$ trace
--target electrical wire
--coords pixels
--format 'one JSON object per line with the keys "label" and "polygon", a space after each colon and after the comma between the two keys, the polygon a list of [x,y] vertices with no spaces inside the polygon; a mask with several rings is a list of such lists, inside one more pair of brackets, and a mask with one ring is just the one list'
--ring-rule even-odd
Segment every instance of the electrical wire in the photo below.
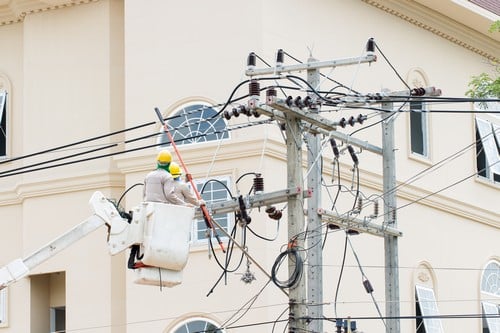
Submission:
{"label": "electrical wire", "polygon": [[[350,239],[349,235],[346,232],[346,238],[360,270],[363,279],[367,281],[369,281],[363,269],[357,254],[354,248]],[[387,328],[386,321],[382,318],[383,316],[377,303],[373,295],[373,289],[372,292],[369,292],[370,295],[378,313],[385,327]],[[335,315],[337,316],[336,312]]]}
{"label": "electrical wire", "polygon": [[[62,163],[55,164],[44,167],[32,167],[35,166],[51,163],[78,156],[88,153],[97,151],[97,150],[93,150],[81,153],[58,158],[47,161],[37,163],[19,168],[9,170],[0,172],[0,178],[12,176],[37,171],[44,170],[57,167],[70,165],[72,164],[94,160],[132,152],[147,149],[164,145],[164,143],[157,143],[153,144],[147,145],[141,147],[131,148],[121,151],[104,154]],[[232,128],[229,127],[219,132],[236,130],[257,125],[267,124],[271,121],[265,120],[263,121],[257,121],[252,123],[248,123],[244,125],[237,125]],[[175,140],[174,142],[181,142],[195,138],[204,136],[207,134],[203,134]],[[131,142],[131,140],[126,140],[124,144]],[[99,150],[111,148],[109,146],[98,150]],[[114,144],[111,146],[116,146],[119,144]],[[159,135],[159,133],[153,135]],[[133,139],[134,142],[137,139]],[[25,170],[23,171],[17,171],[19,170]],[[151,135],[146,136],[150,137]]]}
{"label": "electrical wire", "polygon": [[338,293],[340,289],[340,284],[342,279],[344,268],[347,250],[347,248],[348,236],[346,232],[345,237],[345,239],[343,252],[342,259],[341,268],[339,274],[335,291],[334,302],[333,304],[334,308],[334,313],[336,317],[338,317],[337,312],[337,307]]}
{"label": "electrical wire", "polygon": [[[481,172],[487,169],[486,168],[486,167],[453,183],[438,190],[416,199],[406,204],[400,206],[394,209],[393,211],[398,211],[411,205],[419,202],[437,194],[441,192],[457,185],[471,178],[476,176]],[[491,167],[499,163],[500,163],[500,161],[498,161],[488,166]]]}
{"label": "electrical wire", "polygon": [[[251,309],[251,307],[262,293],[263,293],[264,289],[270,284],[271,280],[270,278],[259,291],[239,308],[238,310],[223,323],[219,326],[224,329],[228,326],[234,325],[237,322],[242,319],[245,314]],[[233,320],[234,316],[235,318],[241,310],[242,311],[246,306],[246,309],[237,319]],[[229,321],[234,320],[231,322]]]}
{"label": "electrical wire", "polygon": [[[280,253],[273,264],[271,272],[271,276],[273,283],[277,286],[282,289],[289,288],[293,288],[300,281],[303,271],[303,262],[301,257],[295,246],[289,244],[286,250]],[[286,256],[293,258],[294,262],[294,270],[290,274],[287,280],[280,280],[277,276],[278,271]]]}

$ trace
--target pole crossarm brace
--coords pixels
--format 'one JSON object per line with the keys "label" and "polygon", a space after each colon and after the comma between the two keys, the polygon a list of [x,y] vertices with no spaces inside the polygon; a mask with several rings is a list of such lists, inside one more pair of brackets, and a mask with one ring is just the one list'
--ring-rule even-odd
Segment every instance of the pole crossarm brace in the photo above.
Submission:
{"label": "pole crossarm brace", "polygon": [[375,54],[370,53],[364,56],[351,58],[347,58],[328,61],[320,61],[304,63],[284,66],[283,65],[274,67],[258,69],[251,68],[246,70],[245,74],[248,76],[269,75],[274,75],[283,73],[304,71],[313,69],[328,68],[332,68],[363,63],[370,63],[376,61],[377,58]]}
{"label": "pole crossarm brace", "polygon": [[338,226],[342,228],[355,230],[359,232],[366,233],[377,236],[382,237],[387,235],[399,237],[403,235],[400,231],[394,228],[384,225],[379,225],[369,221],[351,217],[343,217],[332,211],[325,210],[320,208],[317,213],[321,216],[323,223],[333,224]]}
{"label": "pole crossarm brace", "polygon": [[433,86],[428,87],[416,88],[410,90],[394,91],[385,91],[375,94],[371,94],[356,96],[347,96],[338,98],[338,101],[341,102],[343,107],[356,106],[362,106],[368,104],[376,104],[383,103],[388,101],[399,102],[404,102],[408,100],[408,98],[415,97],[436,97],[442,95],[442,90]]}
{"label": "pole crossarm brace", "polygon": [[260,113],[267,116],[275,118],[282,121],[285,121],[285,113],[291,113],[302,120],[313,125],[306,129],[314,133],[320,133],[329,137],[333,137],[342,141],[348,144],[351,144],[358,147],[376,154],[382,155],[382,148],[371,144],[365,141],[349,136],[346,134],[336,131],[337,123],[331,121],[318,115],[307,113],[295,107],[291,108],[281,103],[272,103],[270,106],[266,105],[261,105],[255,109]]}
{"label": "pole crossarm brace", "polygon": [[[304,191],[300,188],[290,188],[268,193],[256,194],[245,198],[246,204],[246,208],[250,208],[266,206],[287,201],[289,197],[297,196],[302,194],[305,199],[311,196],[311,190]],[[213,204],[207,203],[207,209],[213,213],[211,214],[220,214],[232,212],[239,209],[239,203],[236,197],[227,201],[212,203]],[[202,218],[201,212],[198,208],[195,213],[195,218]]]}

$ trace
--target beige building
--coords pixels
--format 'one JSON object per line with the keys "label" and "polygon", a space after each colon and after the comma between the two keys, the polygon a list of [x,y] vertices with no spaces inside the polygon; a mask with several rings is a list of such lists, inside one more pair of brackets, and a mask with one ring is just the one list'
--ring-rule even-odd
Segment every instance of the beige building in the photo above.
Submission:
{"label": "beige building", "polygon": [[[265,116],[224,117],[218,113],[229,101],[225,111],[247,103],[247,55],[255,51],[259,68],[274,66],[277,49],[285,50],[285,65],[306,61],[311,56],[321,61],[362,56],[369,37],[376,41],[377,62],[321,70],[320,94],[332,99],[354,93],[365,94],[432,86],[442,90],[443,101],[396,102],[395,128],[398,229],[404,234],[399,239],[400,332],[500,332],[500,192],[498,154],[500,118],[497,113],[477,114],[471,101],[463,102],[471,76],[495,71],[492,63],[500,58],[500,34],[487,32],[492,23],[500,19],[500,7],[496,1],[432,0],[196,1],[134,0],[0,0],[0,178],[0,267],[30,254],[92,215],[87,201],[98,190],[128,211],[141,203],[143,177],[153,168],[163,135],[153,108],[158,107],[170,125],[183,158],[209,204],[250,194],[256,172],[262,174],[266,193],[287,189],[285,138],[277,122]],[[113,333],[214,331],[215,326],[226,332],[285,332],[289,299],[267,276],[288,242],[286,202],[273,204],[284,215],[280,221],[269,218],[264,207],[248,209],[252,220],[244,233],[232,213],[219,215],[216,220],[241,243],[256,262],[250,262],[236,246],[227,260],[214,241],[215,258],[209,249],[203,222],[193,221],[189,259],[180,285],[170,288],[136,284],[134,270],[127,269],[128,251],[112,256],[108,254],[106,227],[102,227],[32,270],[29,275],[0,292],[0,333],[82,332]],[[385,332],[384,239],[368,234],[348,235],[342,230],[328,229],[325,223],[323,232],[323,332],[335,332],[335,318],[353,318],[360,332]],[[382,225],[381,213],[374,217],[375,200],[382,207],[382,156],[356,147],[359,166],[354,166],[343,141],[337,164],[327,139],[322,137],[322,207],[344,216],[352,215],[360,196],[364,207],[355,217]],[[324,104],[320,115],[333,121],[365,114],[368,120],[337,131],[380,148],[382,112],[372,108],[353,109]],[[298,79],[281,77],[261,82],[261,88],[279,84],[278,98],[306,96],[307,87]],[[362,282],[369,278],[374,293],[367,294]],[[300,251],[307,271],[310,251]],[[304,142],[304,179],[308,171],[305,162],[308,148]],[[220,268],[229,261],[227,276]]]}

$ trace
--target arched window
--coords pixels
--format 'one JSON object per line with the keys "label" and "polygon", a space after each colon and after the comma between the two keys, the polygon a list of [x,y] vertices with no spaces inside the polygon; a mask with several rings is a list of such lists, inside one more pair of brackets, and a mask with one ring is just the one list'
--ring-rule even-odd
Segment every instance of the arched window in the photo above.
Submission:
{"label": "arched window", "polygon": [[[226,125],[225,120],[217,115],[217,111],[207,103],[203,102],[191,102],[183,105],[172,114],[167,121],[168,127],[176,145],[198,143],[212,141],[229,138],[229,135],[226,129]],[[162,133],[159,138],[159,143],[162,143],[161,147],[166,147],[170,145],[168,137],[162,128]]]}
{"label": "arched window", "polygon": [[414,273],[415,293],[416,333],[444,333],[440,317],[439,306],[437,301],[435,291],[437,288],[437,284],[432,267],[428,262],[421,262],[418,266]]}
{"label": "arched window", "polygon": [[500,320],[499,316],[500,312],[500,263],[494,259],[488,263],[482,272],[480,287],[481,291],[481,306],[484,317],[482,321],[483,329],[483,333],[500,333]]}
{"label": "arched window", "polygon": [[171,333],[193,333],[197,332],[216,333],[224,333],[225,331],[219,328],[217,324],[213,321],[207,318],[199,317],[197,318],[190,318],[187,320],[180,323],[174,327]]}

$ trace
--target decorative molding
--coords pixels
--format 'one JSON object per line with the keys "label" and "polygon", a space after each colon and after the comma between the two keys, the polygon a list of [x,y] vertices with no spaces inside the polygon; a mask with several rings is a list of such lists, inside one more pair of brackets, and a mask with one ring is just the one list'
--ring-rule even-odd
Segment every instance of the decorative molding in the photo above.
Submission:
{"label": "decorative molding", "polygon": [[422,283],[427,283],[430,279],[429,273],[428,275],[427,272],[419,272],[417,277],[419,281],[424,282]]}
{"label": "decorative molding", "polygon": [[413,285],[419,285],[424,286],[432,289],[437,290],[437,280],[432,267],[430,263],[426,261],[421,261],[415,269],[413,273]]}
{"label": "decorative molding", "polygon": [[45,180],[37,182],[25,183],[19,184],[15,189],[0,191],[0,206],[21,204],[25,199],[73,192],[99,189],[106,188],[125,188],[125,180],[123,174],[119,173],[111,173],[105,172],[105,173],[86,175],[85,176],[56,179]]}
{"label": "decorative molding", "polygon": [[418,27],[428,31],[453,43],[482,56],[491,61],[498,62],[500,61],[498,50],[500,46],[500,42],[489,37],[484,34],[470,28],[440,13],[430,9],[413,1],[379,0],[361,0],[364,2],[410,23]]}
{"label": "decorative molding", "polygon": [[39,12],[69,7],[77,5],[100,1],[98,0],[12,0],[14,1],[0,2],[0,26],[22,22],[26,16],[26,15]]}

